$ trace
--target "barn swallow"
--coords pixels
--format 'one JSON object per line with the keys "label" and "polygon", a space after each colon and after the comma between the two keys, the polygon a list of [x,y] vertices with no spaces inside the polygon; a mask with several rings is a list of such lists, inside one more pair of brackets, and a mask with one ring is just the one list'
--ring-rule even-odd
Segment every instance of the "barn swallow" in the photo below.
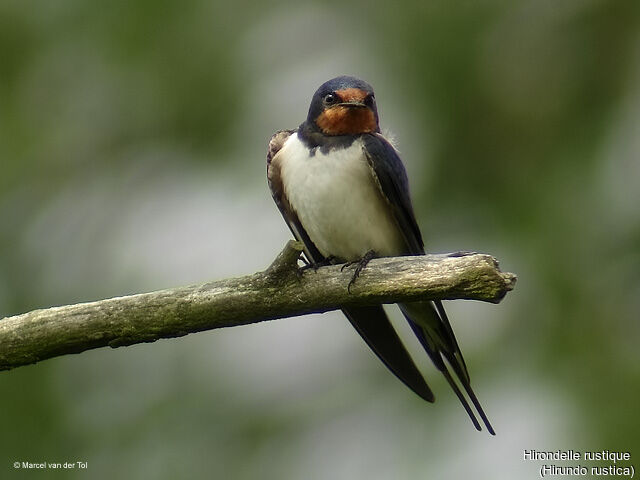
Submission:
{"label": "barn swallow", "polygon": [[[304,244],[304,254],[310,265],[357,263],[353,281],[370,258],[409,255],[421,255],[425,253],[422,236],[414,215],[406,171],[395,149],[381,133],[374,92],[368,83],[350,76],[341,76],[323,83],[313,95],[306,120],[296,130],[282,130],[275,133],[270,140],[267,157],[267,178],[274,199],[293,235]],[[467,368],[448,318],[440,301],[422,301],[398,305],[429,357],[456,394],[477,430],[482,430],[474,412],[449,371],[450,366],[489,432],[495,434],[471,386]],[[392,326],[382,306],[344,307],[343,312],[368,345],[391,371],[414,392],[428,402],[435,401],[434,395]]]}

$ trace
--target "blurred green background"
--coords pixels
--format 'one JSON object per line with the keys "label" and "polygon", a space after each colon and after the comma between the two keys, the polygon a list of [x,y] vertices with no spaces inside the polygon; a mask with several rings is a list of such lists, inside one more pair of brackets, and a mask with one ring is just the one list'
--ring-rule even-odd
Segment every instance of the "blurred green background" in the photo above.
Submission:
{"label": "blurred green background", "polygon": [[340,74],[358,75],[375,86],[383,130],[393,135],[409,172],[416,211],[429,251],[477,250],[498,256],[503,269],[520,275],[516,289],[499,306],[459,301],[446,304],[469,366],[474,386],[497,431],[496,438],[475,431],[451,391],[413,342],[438,401],[427,406],[389,374],[339,314],[325,314],[203,333],[148,345],[89,351],[0,374],[0,477],[17,476],[13,461],[88,461],[87,471],[29,472],[39,478],[198,478],[243,479],[536,478],[540,462],[524,462],[523,449],[624,450],[640,465],[640,350],[640,2],[585,0],[338,2],[80,1],[3,1],[0,5],[0,315],[246,274],[267,267],[290,235],[271,199],[265,180],[265,147],[274,130],[295,127],[304,119],[312,93],[323,81]]}

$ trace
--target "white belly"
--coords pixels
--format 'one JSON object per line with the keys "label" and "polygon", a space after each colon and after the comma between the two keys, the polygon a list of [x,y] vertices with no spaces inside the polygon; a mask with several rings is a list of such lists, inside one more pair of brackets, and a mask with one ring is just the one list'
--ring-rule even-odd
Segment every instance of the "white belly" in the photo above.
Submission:
{"label": "white belly", "polygon": [[357,260],[370,250],[374,250],[378,256],[392,256],[402,254],[404,242],[390,209],[380,191],[364,153],[361,140],[355,141],[348,149],[336,149],[324,155],[318,148],[313,156],[294,133],[287,141],[279,153],[281,177],[285,193],[291,206],[296,212],[303,227],[320,252],[325,256],[332,255],[344,260]]}

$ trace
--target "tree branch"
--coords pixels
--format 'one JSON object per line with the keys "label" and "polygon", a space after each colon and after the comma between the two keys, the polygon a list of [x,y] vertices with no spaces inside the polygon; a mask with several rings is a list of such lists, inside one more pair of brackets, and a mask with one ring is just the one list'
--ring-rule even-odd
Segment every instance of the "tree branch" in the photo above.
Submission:
{"label": "tree branch", "polygon": [[442,299],[472,299],[497,303],[515,286],[515,274],[500,272],[497,261],[490,255],[467,253],[374,259],[369,263],[348,293],[347,286],[353,274],[353,267],[342,269],[340,265],[300,270],[297,264],[303,246],[298,242],[290,241],[267,270],[252,275],[202,284],[72,305],[37,310],[0,320],[0,370],[6,370],[58,356],[106,346],[116,347],[180,336],[204,330],[248,324],[272,319],[333,310],[348,306]]}

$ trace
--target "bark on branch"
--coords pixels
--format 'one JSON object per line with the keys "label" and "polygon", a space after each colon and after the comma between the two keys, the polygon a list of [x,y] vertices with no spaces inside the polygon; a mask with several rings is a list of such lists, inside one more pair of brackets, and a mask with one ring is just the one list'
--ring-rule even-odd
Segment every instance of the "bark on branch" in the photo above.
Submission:
{"label": "bark on branch", "polygon": [[489,254],[463,253],[374,259],[365,268],[349,293],[346,288],[353,274],[353,267],[343,268],[339,265],[301,271],[297,265],[302,248],[301,243],[290,241],[267,270],[252,275],[202,284],[72,305],[37,310],[0,320],[0,370],[6,370],[58,356],[106,346],[116,347],[180,336],[204,330],[241,325],[279,318],[338,309],[346,306],[442,299],[471,299],[497,303],[515,286],[515,274],[500,272],[497,261]]}

